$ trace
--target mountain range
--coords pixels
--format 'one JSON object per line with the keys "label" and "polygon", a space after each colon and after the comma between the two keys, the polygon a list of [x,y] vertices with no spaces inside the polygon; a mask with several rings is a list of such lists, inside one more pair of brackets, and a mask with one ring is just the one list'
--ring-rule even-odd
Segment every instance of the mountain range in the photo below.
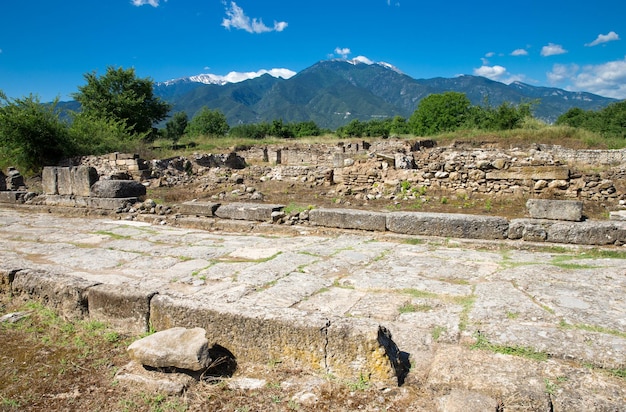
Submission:
{"label": "mountain range", "polygon": [[[531,101],[539,102],[534,108],[534,116],[549,123],[554,122],[558,116],[575,106],[584,110],[599,110],[618,100],[583,92],[571,92],[556,88],[538,87],[519,82],[505,84],[482,77],[467,75],[449,78],[414,79],[388,63],[375,63],[364,57],[349,60],[323,60],[297,73],[286,69],[262,70],[258,72],[242,73],[232,72],[225,76],[206,74],[154,83],[154,94],[172,105],[171,114],[184,110],[190,119],[204,106],[224,113],[230,125],[265,122],[281,119],[285,122],[314,121],[319,127],[333,130],[355,119],[363,121],[400,116],[408,119],[415,110],[420,100],[429,95],[452,91],[464,93],[472,104],[498,106],[504,102],[515,104]],[[62,102],[63,109],[76,110],[80,108],[78,102]]]}

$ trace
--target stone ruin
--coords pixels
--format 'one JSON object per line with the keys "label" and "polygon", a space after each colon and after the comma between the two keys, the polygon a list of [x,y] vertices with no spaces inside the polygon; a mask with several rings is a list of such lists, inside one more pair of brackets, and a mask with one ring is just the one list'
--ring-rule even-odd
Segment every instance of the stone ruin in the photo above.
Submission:
{"label": "stone ruin", "polygon": [[13,167],[9,167],[6,176],[0,169],[0,202],[9,203],[22,202],[27,194],[25,182],[23,177],[19,171]]}
{"label": "stone ruin", "polygon": [[[308,145],[296,143],[288,146],[240,147],[237,153],[217,154],[195,154],[147,162],[135,154],[114,153],[104,156],[72,159],[79,166],[45,167],[42,177],[44,195],[28,203],[70,207],[81,207],[129,214],[126,219],[136,219],[141,214],[170,215],[176,211],[183,214],[225,219],[245,219],[240,216],[230,217],[228,203],[257,201],[253,208],[232,207],[252,221],[259,221],[255,214],[264,198],[254,185],[270,180],[283,181],[290,184],[303,184],[323,195],[365,201],[380,199],[395,201],[420,199],[422,189],[433,195],[464,197],[479,196],[526,201],[528,219],[516,219],[506,223],[503,238],[570,243],[566,229],[554,222],[579,222],[579,226],[588,225],[582,213],[583,202],[605,202],[616,209],[626,207],[626,150],[571,150],[556,146],[534,145],[524,148],[505,149],[452,144],[446,147],[438,147],[431,141],[412,142],[391,139],[377,142],[341,142],[335,145]],[[384,231],[392,229],[400,233],[456,236],[461,234],[444,229],[436,233],[422,233],[423,219],[439,221],[439,217],[421,213],[415,220],[415,227],[396,226],[391,216],[376,216],[372,213],[356,219],[353,213],[332,213],[320,210],[299,211],[295,214],[283,212],[284,205],[264,205],[262,220],[275,224],[324,226],[348,229]],[[200,198],[208,190],[230,186],[238,189],[212,196],[209,201],[167,207],[146,199],[147,187],[170,187],[190,185]],[[595,238],[594,244],[623,243],[622,229],[616,231],[612,223],[603,230],[620,234]],[[610,212],[611,220],[626,220],[626,209]],[[478,235],[475,229],[468,229],[474,238],[493,238],[490,234]],[[152,222],[164,224],[169,222],[159,217]],[[13,171],[12,186],[17,185]],[[475,217],[467,221],[475,225]],[[18,195],[11,195],[14,204]],[[574,243],[585,243],[582,238]]]}

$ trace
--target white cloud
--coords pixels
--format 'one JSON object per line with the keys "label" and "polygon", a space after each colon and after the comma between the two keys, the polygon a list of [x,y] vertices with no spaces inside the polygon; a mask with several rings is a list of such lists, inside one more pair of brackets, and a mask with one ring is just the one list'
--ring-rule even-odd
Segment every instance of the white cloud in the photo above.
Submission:
{"label": "white cloud", "polygon": [[493,66],[488,66],[484,65],[479,68],[474,69],[473,72],[475,75],[485,77],[490,79],[499,81],[499,80],[506,72],[506,68],[502,66],[497,65]]}
{"label": "white cloud", "polygon": [[509,73],[505,67],[498,65],[490,66],[484,65],[479,68],[475,68],[473,71],[473,75],[485,77],[489,79],[507,84],[517,81],[523,81],[526,77],[523,75],[514,75]]}
{"label": "white cloud", "polygon": [[541,56],[547,57],[546,56],[558,55],[567,53],[567,50],[563,49],[564,48],[560,45],[550,43],[547,45],[542,47],[541,54]]}
{"label": "white cloud", "polygon": [[620,40],[619,35],[613,31],[612,31],[605,35],[601,34],[600,34],[593,42],[585,44],[585,46],[590,47],[591,47],[604,43],[612,41]]}
{"label": "white cloud", "polygon": [[274,31],[281,32],[288,26],[288,22],[280,22],[274,21],[274,26],[270,27],[266,26],[261,19],[247,17],[242,8],[238,6],[235,2],[230,2],[230,8],[226,9],[227,18],[224,18],[221,25],[227,29],[234,28],[244,30],[250,33],[261,33]]}
{"label": "white cloud", "polygon": [[579,70],[579,66],[575,64],[564,65],[562,64],[554,64],[551,72],[547,73],[547,77],[549,82],[553,84],[559,83],[565,80],[573,78],[578,70]]}
{"label": "white cloud", "polygon": [[339,55],[343,58],[346,59],[351,52],[350,48],[341,48],[337,47],[334,51],[335,54]]}
{"label": "white cloud", "polygon": [[517,49],[513,51],[512,51],[510,55],[513,56],[524,56],[528,55],[528,51],[524,49]]}
{"label": "white cloud", "polygon": [[548,73],[548,79],[554,83],[561,82],[569,82],[568,89],[573,90],[590,92],[598,95],[620,99],[626,99],[626,57],[622,60],[618,60],[596,65],[586,65],[581,68],[576,65],[554,65],[552,72]]}
{"label": "white cloud", "polygon": [[[154,7],[158,7],[159,5],[160,0],[131,0],[131,3],[135,6],[139,7],[140,6],[146,5],[150,5]],[[167,0],[165,0],[163,1],[167,2]]]}

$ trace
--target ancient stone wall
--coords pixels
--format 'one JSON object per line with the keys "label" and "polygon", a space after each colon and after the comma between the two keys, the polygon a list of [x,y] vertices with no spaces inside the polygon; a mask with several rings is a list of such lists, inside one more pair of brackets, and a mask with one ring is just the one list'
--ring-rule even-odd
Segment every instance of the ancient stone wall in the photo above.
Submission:
{"label": "ancient stone wall", "polygon": [[136,154],[129,154],[116,152],[103,156],[92,156],[84,157],[78,160],[79,164],[93,167],[97,170],[99,175],[108,177],[117,175],[122,178],[132,178],[136,180],[141,180],[149,177],[149,167],[148,163]]}
{"label": "ancient stone wall", "polygon": [[[439,148],[431,141],[410,141],[389,139],[370,143],[364,141],[333,144],[296,144],[239,148],[236,155],[214,155],[200,154],[161,161],[152,161],[150,165],[134,155],[113,154],[103,158],[86,158],[85,163],[96,167],[100,175],[109,175],[113,173],[143,171],[143,177],[159,177],[166,185],[174,185],[191,172],[197,175],[212,174],[219,168],[240,168],[242,162],[252,166],[238,173],[253,179],[289,180],[314,185],[334,185],[337,193],[360,194],[370,197],[388,196],[401,190],[439,192],[462,196],[480,195],[498,197],[573,199],[595,201],[626,201],[626,150],[574,150],[557,146],[535,145],[505,149],[490,147],[487,143],[478,148],[467,144],[454,144]],[[227,159],[238,159],[238,167],[231,167]]]}

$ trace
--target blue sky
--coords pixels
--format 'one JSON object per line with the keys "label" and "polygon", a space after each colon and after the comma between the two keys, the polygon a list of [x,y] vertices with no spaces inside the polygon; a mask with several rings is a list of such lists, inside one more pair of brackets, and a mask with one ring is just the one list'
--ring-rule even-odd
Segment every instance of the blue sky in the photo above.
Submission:
{"label": "blue sky", "polygon": [[325,59],[364,56],[373,61],[390,63],[413,78],[452,77],[463,74],[480,75],[506,83],[517,80],[534,85],[585,91],[626,100],[626,0],[589,1],[541,0],[512,1],[334,0],[299,1],[289,0],[63,0],[3,0],[0,5],[0,89],[12,98],[36,94],[45,102],[58,97],[64,101],[84,83],[84,73],[103,74],[108,66],[134,68],[138,76],[160,81],[206,73],[225,75],[231,72],[251,72],[281,68],[297,72]]}

